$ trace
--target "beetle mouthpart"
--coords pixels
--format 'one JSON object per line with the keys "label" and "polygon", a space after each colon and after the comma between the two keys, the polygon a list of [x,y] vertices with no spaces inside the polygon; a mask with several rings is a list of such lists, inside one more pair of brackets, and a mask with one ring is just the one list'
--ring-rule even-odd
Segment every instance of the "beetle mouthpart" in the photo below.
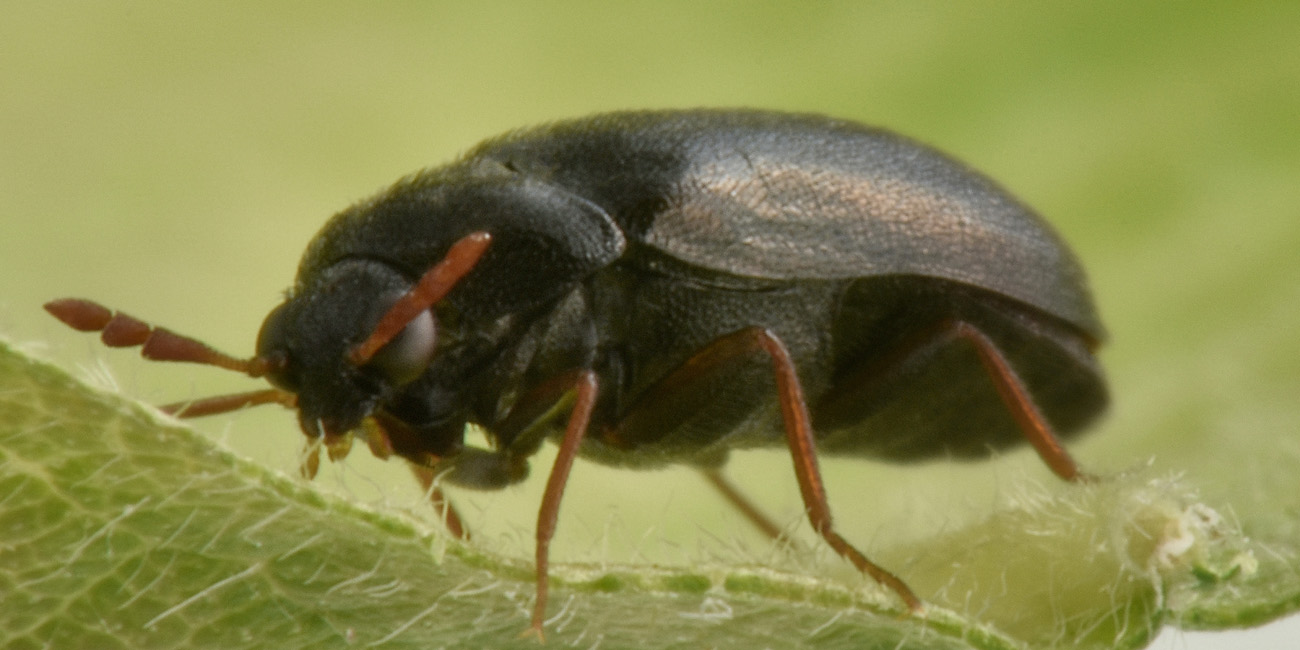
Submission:
{"label": "beetle mouthpart", "polygon": [[320,456],[321,438],[309,438],[300,455],[299,471],[301,476],[309,480],[314,479],[318,472],[320,463]]}
{"label": "beetle mouthpart", "polygon": [[374,417],[367,417],[362,423],[360,431],[372,454],[382,460],[386,460],[394,454],[395,450],[387,432]]}
{"label": "beetle mouthpart", "polygon": [[337,462],[347,457],[351,450],[354,440],[353,432],[336,433],[327,431],[320,427],[320,422],[316,420],[317,430],[313,432],[304,428],[304,433],[308,438],[300,459],[300,473],[305,479],[314,479],[319,470],[321,451],[324,450],[332,462]]}
{"label": "beetle mouthpart", "polygon": [[318,441],[323,438],[326,434],[323,424],[319,419],[305,419],[301,417],[301,410],[299,420],[300,428],[304,435],[312,442]]}
{"label": "beetle mouthpart", "polygon": [[342,434],[326,434],[323,440],[324,445],[330,460],[336,462],[346,458],[352,447],[354,436],[350,431]]}
{"label": "beetle mouthpart", "polygon": [[350,362],[357,366],[363,365],[371,359],[376,352],[400,333],[413,319],[445,297],[482,257],[491,241],[490,233],[480,231],[469,234],[453,244],[444,258],[422,276],[419,282],[397,300],[384,315],[366,340],[352,349],[349,355]]}

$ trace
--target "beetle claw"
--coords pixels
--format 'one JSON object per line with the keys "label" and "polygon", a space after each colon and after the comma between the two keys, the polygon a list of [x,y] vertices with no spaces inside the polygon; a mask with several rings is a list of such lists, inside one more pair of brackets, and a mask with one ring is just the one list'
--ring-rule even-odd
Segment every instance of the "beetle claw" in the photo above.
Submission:
{"label": "beetle claw", "polygon": [[545,644],[545,635],[542,628],[537,625],[531,625],[519,634],[519,639],[524,639],[531,638],[535,639],[538,644]]}

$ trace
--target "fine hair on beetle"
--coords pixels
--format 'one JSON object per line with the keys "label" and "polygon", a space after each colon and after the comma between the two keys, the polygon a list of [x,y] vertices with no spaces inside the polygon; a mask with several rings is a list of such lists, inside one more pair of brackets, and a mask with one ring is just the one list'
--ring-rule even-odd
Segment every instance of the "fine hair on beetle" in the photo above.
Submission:
{"label": "fine hair on beetle", "polygon": [[[731,450],[772,447],[787,449],[810,525],[831,548],[918,613],[924,601],[901,578],[874,563],[835,530],[817,458],[826,455],[908,462],[946,458],[971,461],[1026,441],[1064,481],[1087,480],[1061,441],[1085,430],[1107,407],[1107,385],[1094,353],[1105,337],[1082,267],[1045,220],[988,178],[936,150],[888,131],[823,116],[748,110],[676,110],[609,113],[514,131],[486,141],[447,165],[415,174],[335,215],[310,242],[284,301],[267,315],[250,358],[233,357],[189,338],[80,298],[54,300],[45,309],[74,329],[98,332],[109,347],[141,346],[146,359],[207,364],[266,379],[271,387],[162,407],[178,417],[199,417],[272,402],[294,410],[309,447],[301,472],[314,477],[322,448],[337,461],[360,436],[378,458],[401,457],[415,470],[453,536],[467,539],[470,529],[434,482],[494,490],[526,480],[530,458],[549,440],[558,446],[538,513],[535,555],[537,585],[529,632],[541,638],[547,613],[549,546],[575,458],[623,468],[691,465],[754,525],[773,538],[782,531],[728,481],[722,470]],[[467,424],[486,432],[486,447],[465,444]]]}

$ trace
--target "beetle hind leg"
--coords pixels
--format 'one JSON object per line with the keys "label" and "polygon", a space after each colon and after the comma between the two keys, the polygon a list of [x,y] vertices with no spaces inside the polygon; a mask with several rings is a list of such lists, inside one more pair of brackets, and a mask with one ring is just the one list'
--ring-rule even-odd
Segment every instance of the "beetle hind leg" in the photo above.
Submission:
{"label": "beetle hind leg", "polygon": [[[974,323],[957,318],[947,318],[909,339],[876,362],[861,368],[840,382],[815,405],[815,420],[819,426],[833,430],[850,424],[874,407],[863,405],[875,403],[871,399],[908,368],[930,363],[955,344],[969,347],[984,376],[975,378],[982,382],[987,378],[1015,426],[1007,433],[1018,431],[1023,440],[1028,441],[1046,465],[1061,479],[1077,482],[1089,480],[1061,442],[1056,430],[1036,401],[1024,378],[1013,368],[1007,356],[991,336]],[[922,446],[929,450],[934,443],[930,440]],[[975,414],[965,413],[973,419]]]}
{"label": "beetle hind leg", "polygon": [[1089,476],[1080,471],[1076,462],[1061,443],[1055,432],[1033,400],[1026,386],[991,339],[974,326],[963,321],[954,321],[950,324],[952,336],[968,342],[973,346],[1007,408],[1016,421],[1025,437],[1049,468],[1062,479],[1077,482],[1089,480]]}

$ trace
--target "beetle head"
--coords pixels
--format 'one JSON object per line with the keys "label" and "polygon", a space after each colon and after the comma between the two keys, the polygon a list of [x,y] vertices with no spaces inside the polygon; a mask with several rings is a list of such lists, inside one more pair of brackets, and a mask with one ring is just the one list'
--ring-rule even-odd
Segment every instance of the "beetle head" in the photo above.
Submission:
{"label": "beetle head", "polygon": [[485,232],[473,232],[454,243],[443,259],[415,282],[385,263],[364,259],[346,259],[314,275],[266,318],[259,336],[257,357],[268,369],[266,376],[276,387],[296,395],[301,427],[309,437],[335,437],[357,428],[382,400],[423,375],[436,350],[436,327],[432,309],[480,260],[492,238]]}
{"label": "beetle head", "polygon": [[423,373],[435,350],[435,320],[427,307],[413,315],[394,335],[367,358],[356,360],[352,351],[369,339],[383,318],[411,289],[411,281],[385,264],[367,260],[347,260],[327,270],[302,287],[266,317],[258,338],[257,357],[269,360],[268,380],[280,389],[296,394],[301,427],[309,437],[340,435],[357,428],[382,400]]}
{"label": "beetle head", "polygon": [[141,321],[88,300],[72,298],[50,301],[45,309],[75,330],[101,332],[103,342],[111,347],[142,346],[142,355],[150,360],[199,363],[237,371],[253,377],[266,377],[276,388],[238,394],[217,396],[165,406],[161,409],[182,418],[210,415],[259,404],[278,403],[299,409],[301,429],[311,438],[325,437],[327,445],[347,442],[343,435],[358,428],[383,399],[423,375],[436,350],[436,325],[432,309],[480,260],[492,239],[487,232],[475,231],[455,241],[440,262],[415,281],[384,263],[366,259],[345,259],[301,282],[286,300],[267,316],[259,333],[256,356],[245,360],[219,352],[198,340]]}

